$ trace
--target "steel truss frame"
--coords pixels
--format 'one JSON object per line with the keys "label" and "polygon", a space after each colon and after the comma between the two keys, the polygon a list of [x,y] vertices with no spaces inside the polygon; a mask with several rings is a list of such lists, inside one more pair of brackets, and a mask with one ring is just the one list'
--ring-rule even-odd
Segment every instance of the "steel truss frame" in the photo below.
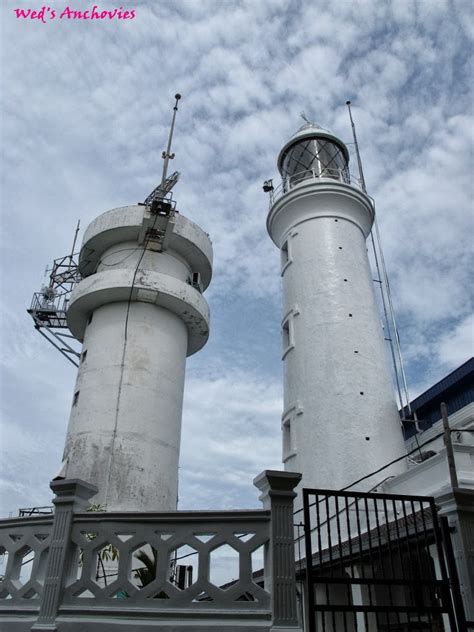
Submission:
{"label": "steel truss frame", "polygon": [[79,221],[75,233],[71,254],[55,259],[50,272],[50,280],[48,286],[44,286],[40,291],[34,293],[30,307],[27,311],[32,317],[37,331],[57,349],[73,364],[78,368],[79,364],[80,352],[71,345],[69,341],[77,339],[69,331],[66,316],[68,303],[72,290],[81,279],[78,264],[78,253],[74,253],[75,246],[79,229]]}

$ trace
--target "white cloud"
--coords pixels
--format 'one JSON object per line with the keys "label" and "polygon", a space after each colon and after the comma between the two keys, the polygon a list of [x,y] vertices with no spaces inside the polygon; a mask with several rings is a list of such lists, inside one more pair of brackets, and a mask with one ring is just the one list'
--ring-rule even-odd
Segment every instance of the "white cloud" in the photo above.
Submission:
{"label": "white cloud", "polygon": [[474,356],[474,316],[471,314],[460,322],[450,331],[441,336],[437,346],[437,351],[439,362],[445,366],[448,370],[452,370],[465,361],[466,357]]}
{"label": "white cloud", "polygon": [[279,382],[256,373],[226,366],[224,375],[217,375],[204,378],[194,377],[187,381],[186,386],[180,476],[182,506],[206,508],[222,506],[231,507],[244,500],[244,506],[256,506],[257,489],[252,489],[252,479],[264,469],[278,469],[281,452],[280,440],[281,390]]}

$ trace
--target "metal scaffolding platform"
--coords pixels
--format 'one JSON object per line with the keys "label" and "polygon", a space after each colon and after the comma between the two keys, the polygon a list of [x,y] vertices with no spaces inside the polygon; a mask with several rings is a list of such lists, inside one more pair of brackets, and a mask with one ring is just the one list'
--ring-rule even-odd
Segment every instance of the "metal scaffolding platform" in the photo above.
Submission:
{"label": "metal scaffolding platform", "polygon": [[70,295],[75,285],[80,281],[81,277],[78,268],[78,253],[74,253],[80,222],[77,223],[72,249],[70,254],[54,260],[50,273],[50,280],[48,286],[43,286],[40,291],[34,293],[30,307],[27,312],[32,316],[36,330],[42,335],[72,363],[76,366],[81,353],[70,344],[77,339],[69,331],[66,318],[67,307]]}

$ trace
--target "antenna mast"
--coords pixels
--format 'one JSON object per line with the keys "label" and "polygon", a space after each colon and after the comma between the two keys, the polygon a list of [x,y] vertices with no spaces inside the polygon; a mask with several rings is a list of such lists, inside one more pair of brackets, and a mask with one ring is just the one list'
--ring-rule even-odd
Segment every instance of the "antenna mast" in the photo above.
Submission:
{"label": "antenna mast", "polygon": [[173,110],[173,114],[166,151],[162,151],[162,157],[164,160],[161,183],[150,193],[142,204],[156,209],[158,205],[163,204],[163,200],[167,197],[179,179],[180,173],[175,171],[171,176],[167,177],[168,165],[170,160],[174,159],[175,154],[171,152],[171,147],[175,124],[177,109],[178,111],[178,102],[181,98],[181,96],[178,92],[175,96],[175,104]]}
{"label": "antenna mast", "polygon": [[367,193],[365,182],[360,154],[358,144],[355,127],[352,116],[351,107],[351,101],[345,101],[348,108],[351,124],[354,142],[356,153],[358,165],[360,182],[364,193]]}
{"label": "antenna mast", "polygon": [[164,190],[167,176],[167,172],[169,160],[174,158],[175,154],[171,153],[171,146],[174,129],[175,124],[176,114],[178,110],[178,102],[181,98],[181,96],[178,92],[175,96],[175,104],[173,110],[173,114],[171,126],[168,141],[167,150],[162,152],[162,157],[164,160],[162,177],[161,186]]}

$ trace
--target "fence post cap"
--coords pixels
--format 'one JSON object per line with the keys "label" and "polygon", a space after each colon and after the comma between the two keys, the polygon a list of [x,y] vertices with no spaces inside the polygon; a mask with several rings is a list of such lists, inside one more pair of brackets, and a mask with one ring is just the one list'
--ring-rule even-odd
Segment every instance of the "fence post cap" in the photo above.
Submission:
{"label": "fence post cap", "polygon": [[98,488],[95,486],[80,479],[59,479],[50,482],[50,488],[55,493],[55,497],[52,501],[54,505],[71,504],[78,510],[87,508],[89,499],[98,492]]}
{"label": "fence post cap", "polygon": [[299,483],[302,477],[301,473],[272,470],[264,470],[253,480],[253,484],[261,491],[260,501],[269,496],[275,496],[279,495],[295,497],[297,495],[293,490]]}

